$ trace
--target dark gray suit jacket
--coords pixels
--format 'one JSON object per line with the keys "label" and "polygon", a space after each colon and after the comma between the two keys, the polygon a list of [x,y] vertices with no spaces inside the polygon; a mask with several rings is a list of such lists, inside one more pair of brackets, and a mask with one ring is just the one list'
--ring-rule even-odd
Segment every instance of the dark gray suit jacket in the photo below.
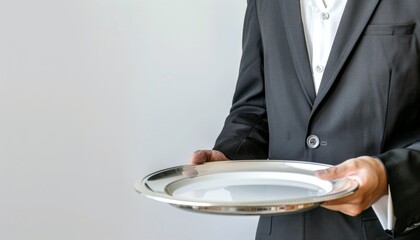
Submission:
{"label": "dark gray suit jacket", "polygon": [[[386,168],[393,199],[396,220],[395,231],[390,234],[399,239],[420,239],[420,198],[420,0],[348,0],[323,77],[319,92],[315,93],[300,14],[299,0],[249,0],[245,20],[243,42],[243,54],[237,86],[232,107],[215,147],[232,159],[288,159],[310,161],[336,165],[347,159],[364,155],[375,156],[382,160]],[[321,208],[303,213],[283,216],[261,217],[257,231],[257,239],[311,239],[315,240],[336,239],[388,239],[389,235],[383,231],[373,211],[369,209],[359,216],[351,217]],[[309,147],[307,139],[311,134],[319,137],[319,144]]]}

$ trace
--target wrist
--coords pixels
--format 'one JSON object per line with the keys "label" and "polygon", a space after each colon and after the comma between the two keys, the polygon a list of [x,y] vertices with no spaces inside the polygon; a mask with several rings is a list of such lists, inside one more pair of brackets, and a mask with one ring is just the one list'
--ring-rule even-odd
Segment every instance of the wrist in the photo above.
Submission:
{"label": "wrist", "polygon": [[381,160],[382,159],[380,159],[376,157],[370,157],[374,160],[375,164],[375,169],[377,169],[378,175],[378,189],[381,197],[388,194],[388,179],[386,170],[385,166]]}

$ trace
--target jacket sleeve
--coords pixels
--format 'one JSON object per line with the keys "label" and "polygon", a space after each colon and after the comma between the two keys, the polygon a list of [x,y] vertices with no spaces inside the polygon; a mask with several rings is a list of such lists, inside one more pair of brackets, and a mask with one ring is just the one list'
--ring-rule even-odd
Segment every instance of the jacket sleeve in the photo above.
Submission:
{"label": "jacket sleeve", "polygon": [[420,142],[416,142],[405,148],[390,150],[378,156],[384,164],[387,171],[388,179],[391,191],[394,208],[394,213],[396,220],[394,230],[394,235],[398,236],[406,234],[420,226],[420,210],[419,206],[420,202]]}
{"label": "jacket sleeve", "polygon": [[256,8],[256,0],[248,0],[247,10],[245,16],[243,35],[243,50],[238,79],[231,109],[224,126],[219,136],[216,141],[214,149],[222,152],[231,159],[267,159],[268,153],[268,129],[265,99],[263,64],[262,42]]}

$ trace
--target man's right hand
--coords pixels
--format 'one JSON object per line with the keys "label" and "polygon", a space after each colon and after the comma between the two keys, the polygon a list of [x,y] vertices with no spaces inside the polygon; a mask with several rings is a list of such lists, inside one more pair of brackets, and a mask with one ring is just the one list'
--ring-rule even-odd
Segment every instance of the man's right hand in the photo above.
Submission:
{"label": "man's right hand", "polygon": [[189,163],[194,165],[201,164],[206,163],[204,162],[220,161],[229,160],[222,152],[215,150],[196,150],[191,156],[189,160]]}

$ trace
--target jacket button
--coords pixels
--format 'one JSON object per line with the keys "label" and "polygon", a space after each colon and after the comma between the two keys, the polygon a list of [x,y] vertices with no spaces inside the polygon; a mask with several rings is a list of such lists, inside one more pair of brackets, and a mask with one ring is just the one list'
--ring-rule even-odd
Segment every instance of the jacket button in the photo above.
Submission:
{"label": "jacket button", "polygon": [[319,138],[315,135],[311,135],[307,138],[306,142],[307,146],[312,149],[313,149],[317,148],[320,144],[320,142]]}

